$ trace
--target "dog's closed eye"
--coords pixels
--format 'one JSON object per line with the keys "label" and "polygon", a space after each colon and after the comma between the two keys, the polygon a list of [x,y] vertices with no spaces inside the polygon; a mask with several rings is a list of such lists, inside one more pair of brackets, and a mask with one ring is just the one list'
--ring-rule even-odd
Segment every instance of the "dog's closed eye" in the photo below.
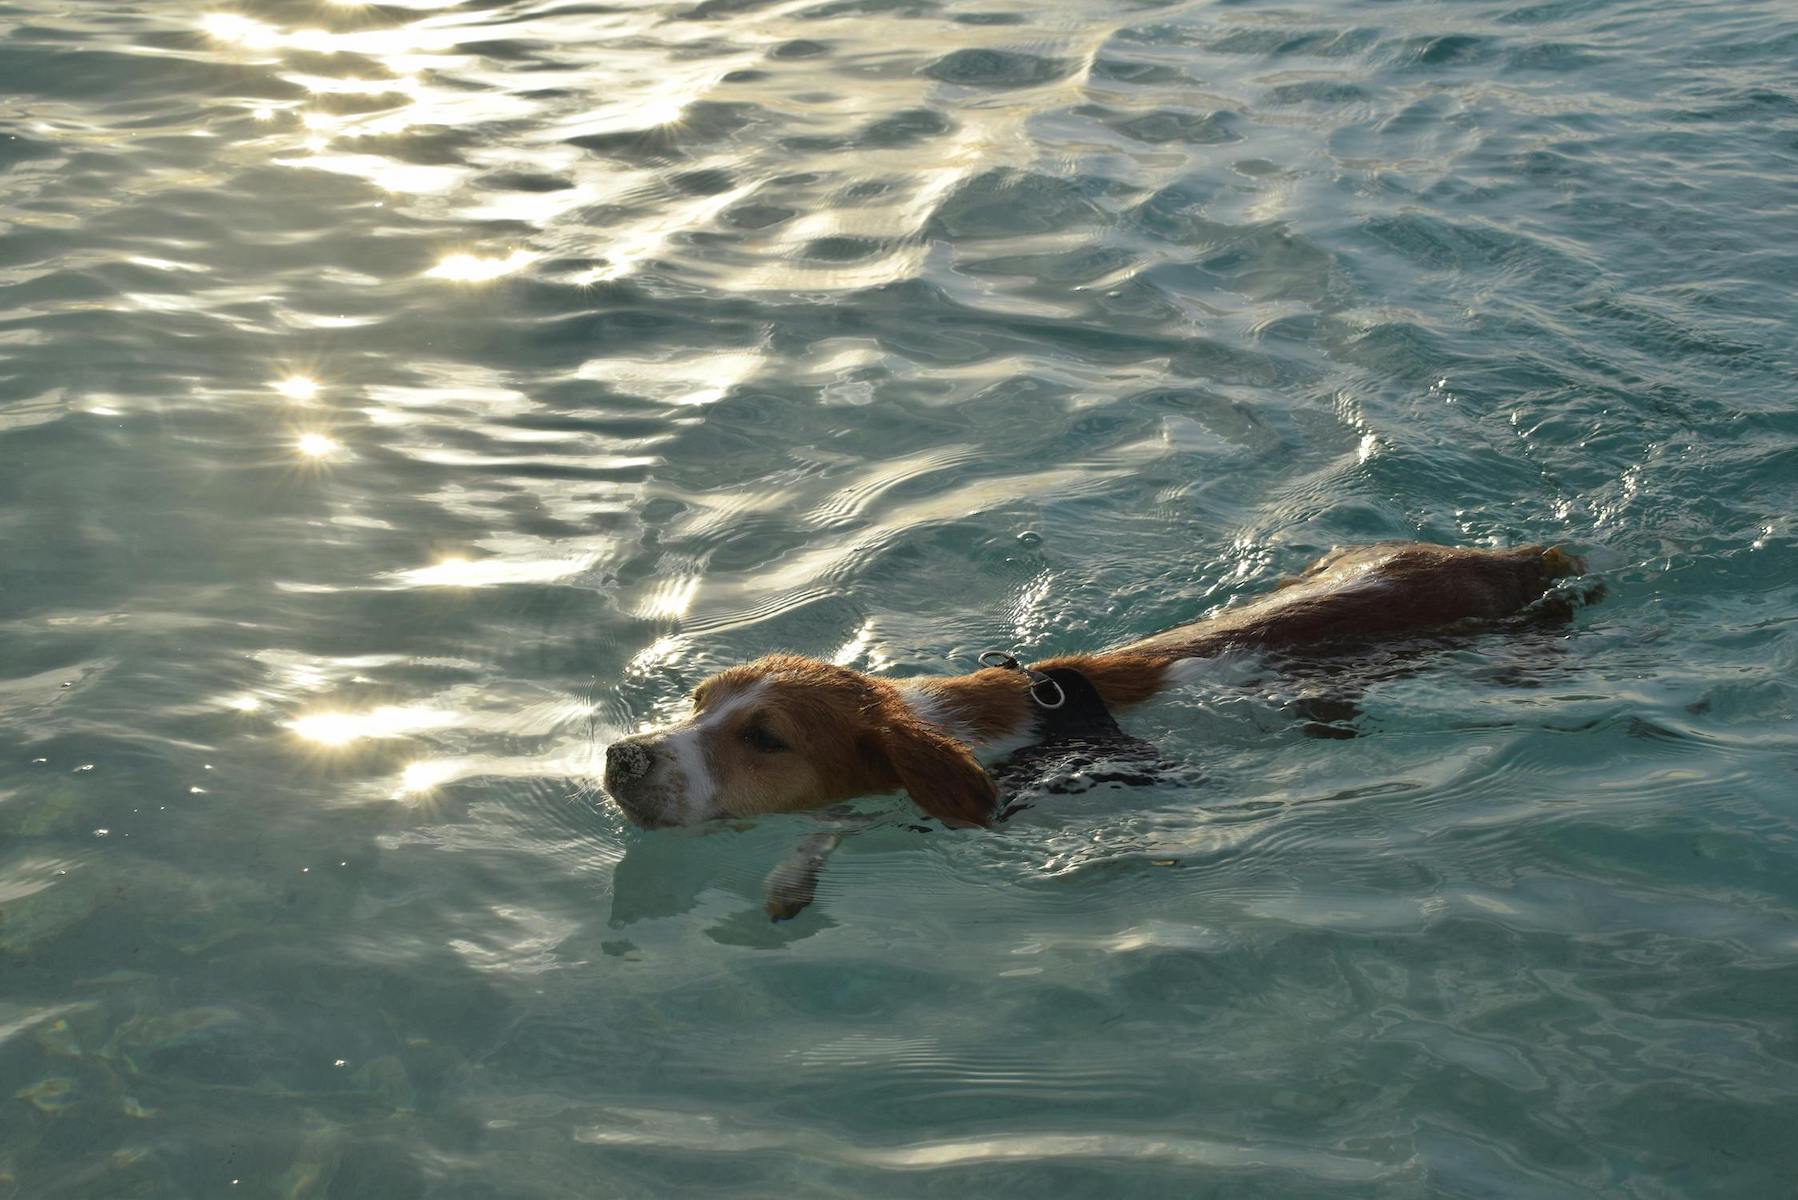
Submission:
{"label": "dog's closed eye", "polygon": [[752,748],[761,753],[768,754],[780,753],[791,748],[783,740],[765,725],[758,722],[750,722],[741,732],[742,740]]}

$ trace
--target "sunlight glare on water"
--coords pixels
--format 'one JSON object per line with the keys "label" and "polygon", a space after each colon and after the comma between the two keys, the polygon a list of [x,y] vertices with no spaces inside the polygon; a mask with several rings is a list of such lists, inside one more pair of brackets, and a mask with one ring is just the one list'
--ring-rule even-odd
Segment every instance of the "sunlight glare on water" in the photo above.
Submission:
{"label": "sunlight glare on water", "polygon": [[[0,920],[0,1197],[828,1196],[1777,1197],[1798,1177],[1798,789],[1798,422],[1793,418],[1798,16],[1781,1],[1633,2],[734,0],[234,0],[203,4],[0,2]],[[680,718],[707,673],[780,649],[894,677],[964,672],[994,646],[1027,659],[1130,640],[1270,589],[1332,546],[1392,537],[1488,546],[1561,542],[1589,556],[1607,594],[1564,627],[1431,639],[1294,677],[1233,656],[1125,720],[1168,760],[1156,782],[1041,795],[992,831],[947,831],[895,796],[825,813],[645,832],[594,786],[610,742]],[[809,908],[771,923],[765,882],[829,854]],[[1332,737],[1309,736],[1296,700],[1355,705]]]}

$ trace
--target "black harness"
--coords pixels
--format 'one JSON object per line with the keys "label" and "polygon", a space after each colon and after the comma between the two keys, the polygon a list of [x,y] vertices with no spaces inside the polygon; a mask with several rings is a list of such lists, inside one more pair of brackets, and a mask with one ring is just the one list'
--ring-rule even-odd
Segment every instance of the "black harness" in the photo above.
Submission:
{"label": "black harness", "polygon": [[1077,669],[1062,667],[1046,670],[1020,666],[1012,655],[990,650],[979,657],[982,665],[1021,672],[1031,679],[1029,693],[1038,710],[1039,742],[1012,755],[993,773],[1005,797],[1012,800],[1000,815],[1001,820],[1029,805],[1022,801],[1031,794],[1080,792],[1104,783],[1140,786],[1155,782],[1154,770],[1162,761],[1155,745],[1122,732],[1094,685]]}
{"label": "black harness", "polygon": [[[1040,741],[1013,754],[993,772],[1004,806],[996,817],[1001,821],[1030,806],[1029,801],[1041,795],[1079,793],[1103,784],[1143,786],[1154,783],[1165,765],[1155,745],[1125,734],[1118,726],[1092,682],[1074,668],[1039,669],[1020,665],[1014,657],[998,650],[979,655],[982,666],[1016,671],[1030,678],[1029,694],[1038,711]],[[764,908],[775,922],[794,917],[812,903],[825,861],[846,834],[841,829],[810,836],[766,878]],[[930,832],[928,825],[912,825],[919,832]]]}

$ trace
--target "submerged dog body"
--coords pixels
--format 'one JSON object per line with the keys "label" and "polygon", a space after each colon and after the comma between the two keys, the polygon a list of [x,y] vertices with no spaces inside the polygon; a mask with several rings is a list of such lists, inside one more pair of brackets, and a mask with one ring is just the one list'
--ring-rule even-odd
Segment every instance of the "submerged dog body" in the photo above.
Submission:
{"label": "submerged dog body", "polygon": [[[985,825],[994,815],[998,793],[979,758],[996,759],[1037,741],[1042,717],[1029,674],[993,667],[957,677],[889,681],[802,656],[776,655],[725,670],[703,682],[694,692],[692,716],[674,726],[617,740],[607,750],[603,784],[627,816],[644,826],[687,825],[715,818],[815,809],[856,796],[904,789],[923,810],[954,826]],[[1369,641],[1471,621],[1489,621],[1515,614],[1541,598],[1554,579],[1585,570],[1582,561],[1556,548],[1474,549],[1421,544],[1383,544],[1334,551],[1270,594],[1198,621],[1105,652],[1057,657],[1032,666],[1078,670],[1113,711],[1143,702],[1224,651],[1243,649],[1279,651]]]}

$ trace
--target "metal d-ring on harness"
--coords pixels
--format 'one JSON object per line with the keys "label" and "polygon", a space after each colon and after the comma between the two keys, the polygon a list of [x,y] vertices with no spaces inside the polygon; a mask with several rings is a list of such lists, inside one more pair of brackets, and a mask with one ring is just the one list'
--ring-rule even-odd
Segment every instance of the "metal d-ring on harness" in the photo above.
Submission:
{"label": "metal d-ring on harness", "polygon": [[1066,694],[1060,683],[1043,671],[1021,666],[1014,656],[998,650],[988,650],[978,655],[978,661],[982,666],[1015,671],[1026,675],[1032,681],[1028,692],[1035,703],[1046,710],[1060,709],[1066,702]]}
{"label": "metal d-ring on harness", "polygon": [[1001,820],[1030,805],[1028,797],[1085,790],[1099,784],[1145,785],[1154,782],[1161,758],[1154,745],[1123,733],[1092,680],[1074,667],[1060,666],[1044,670],[1020,666],[1012,656],[1000,651],[988,651],[978,657],[982,666],[1015,671],[1028,677],[1031,700],[1043,711],[1036,717],[1033,744],[1015,751],[995,769],[994,777],[1009,802],[1000,814]]}

